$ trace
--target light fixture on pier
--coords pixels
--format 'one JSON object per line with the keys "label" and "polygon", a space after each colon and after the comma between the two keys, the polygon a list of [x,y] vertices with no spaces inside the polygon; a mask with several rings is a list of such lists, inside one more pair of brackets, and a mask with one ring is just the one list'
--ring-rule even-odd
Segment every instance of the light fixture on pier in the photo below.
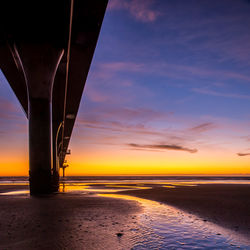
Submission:
{"label": "light fixture on pier", "polygon": [[75,119],[75,115],[73,114],[67,114],[66,117],[66,119]]}

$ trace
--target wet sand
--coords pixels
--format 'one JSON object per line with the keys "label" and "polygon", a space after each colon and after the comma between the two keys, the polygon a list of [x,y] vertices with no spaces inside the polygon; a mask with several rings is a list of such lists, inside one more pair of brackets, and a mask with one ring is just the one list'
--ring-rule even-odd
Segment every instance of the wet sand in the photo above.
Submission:
{"label": "wet sand", "polygon": [[114,199],[74,193],[61,194],[46,196],[39,198],[29,197],[28,195],[0,196],[0,249],[98,249],[130,249],[129,241],[126,239],[131,239],[137,226],[137,214],[142,210],[137,202]]}
{"label": "wet sand", "polygon": [[202,217],[205,221],[209,221],[238,232],[250,238],[250,185],[238,184],[203,184],[196,186],[178,186],[174,188],[155,187],[151,189],[124,191],[118,193],[129,195],[161,202],[171,205],[188,212]]}
{"label": "wet sand", "polygon": [[[62,193],[38,198],[30,196],[26,194],[20,195],[0,195],[0,249],[130,249],[142,233],[138,219],[143,209],[137,201],[118,199],[97,196],[80,186],[76,186],[78,191]],[[152,189],[141,189],[118,192],[120,194],[124,194],[165,203],[201,217],[205,223],[209,221],[233,230],[250,238],[250,185],[226,184],[203,184],[196,186],[177,186],[173,188],[162,187],[162,184],[145,184],[144,187],[152,187]],[[0,193],[18,190],[28,190],[28,185],[0,185]],[[96,188],[107,189],[106,183],[97,184],[91,184],[91,188]],[[117,188],[122,186],[117,183]]]}
{"label": "wet sand", "polygon": [[5,185],[0,185],[0,194],[2,193],[15,191],[18,190],[29,190],[29,185],[27,184],[19,184],[21,185],[11,184],[11,182],[8,186],[7,184]]}

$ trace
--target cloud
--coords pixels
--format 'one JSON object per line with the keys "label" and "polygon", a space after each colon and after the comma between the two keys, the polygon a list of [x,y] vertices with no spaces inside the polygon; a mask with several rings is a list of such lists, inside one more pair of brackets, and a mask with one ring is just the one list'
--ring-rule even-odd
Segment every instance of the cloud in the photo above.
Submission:
{"label": "cloud", "polygon": [[250,155],[250,153],[237,153],[238,156],[246,156]]}
{"label": "cloud", "polygon": [[[101,137],[108,134],[117,135],[112,139],[115,141],[120,141],[127,142],[128,138],[132,138],[141,144],[147,144],[148,141],[160,141],[162,145],[161,140],[168,142],[168,145],[189,145],[190,141],[196,145],[204,145],[204,140],[210,140],[208,135],[202,133],[218,127],[218,121],[216,120],[210,122],[211,118],[207,121],[202,118],[203,122],[197,123],[196,126],[189,125],[194,123],[193,119],[182,118],[173,114],[173,112],[165,112],[147,108],[132,108],[107,105],[103,105],[101,106],[93,106],[80,112],[77,120],[78,128],[80,125],[82,129],[88,129],[88,133],[99,134]],[[121,145],[123,143],[117,143]]]}
{"label": "cloud", "polygon": [[14,103],[9,100],[5,99],[1,97],[0,98],[0,119],[5,120],[16,120],[20,119],[20,112],[21,108],[18,108]]}
{"label": "cloud", "polygon": [[103,71],[119,72],[122,71],[136,72],[140,72],[145,70],[144,68],[144,64],[142,63],[139,64],[134,62],[118,61],[114,61],[116,62],[107,62],[99,65]]}
{"label": "cloud", "polygon": [[85,95],[93,102],[102,103],[107,101],[112,98],[110,97],[112,96],[107,95],[107,94],[97,90],[98,89],[92,88],[89,87],[88,90]]}
{"label": "cloud", "polygon": [[7,138],[11,138],[13,135],[22,134],[24,135],[27,134],[27,124],[28,120],[26,118],[24,114],[21,110],[21,106],[18,107],[18,102],[17,104],[13,102],[2,97],[0,97],[0,135],[3,137]]}
{"label": "cloud", "polygon": [[185,151],[191,153],[195,153],[199,151],[196,149],[192,149],[184,147],[177,145],[158,144],[152,145],[148,144],[150,145],[139,144],[131,143],[126,145],[130,146],[131,148],[142,149],[151,149],[166,150],[170,150]]}
{"label": "cloud", "polygon": [[242,136],[241,138],[242,138],[248,142],[250,141],[250,135],[246,136]]}
{"label": "cloud", "polygon": [[104,106],[99,106],[96,108],[91,108],[91,110],[84,110],[84,114],[80,114],[79,118],[83,118],[80,120],[87,122],[93,120],[94,116],[96,118],[98,113],[98,119],[104,121],[126,121],[124,122],[134,121],[132,122],[139,121],[139,123],[141,123],[145,124],[145,122],[167,118],[173,115],[173,113],[169,112],[163,112],[148,108],[134,108],[114,106],[113,107],[102,105]]}
{"label": "cloud", "polygon": [[249,41],[250,37],[248,30],[249,30],[249,5],[247,5],[242,1],[237,1],[224,0],[220,1],[182,1],[181,6],[178,1],[161,1],[166,3],[166,11],[167,15],[164,16],[166,28],[169,28],[178,39],[172,40],[167,37],[169,41],[185,46],[193,52],[192,56],[199,55],[198,60],[200,57],[202,63],[203,61],[200,56],[204,56],[208,51],[207,60],[215,55],[218,62],[225,62],[229,60],[234,63],[243,61],[249,65],[249,51],[250,45],[245,41]]}
{"label": "cloud", "polygon": [[116,121],[108,121],[88,120],[84,119],[86,120],[79,120],[78,122],[81,126],[92,129],[102,130],[106,130],[116,132],[120,132],[124,134],[128,134],[129,133],[147,135],[163,136],[163,133],[159,131],[156,131],[151,128],[147,128],[144,124],[140,123],[132,123],[134,124],[123,123]]}
{"label": "cloud", "polygon": [[197,126],[190,128],[189,130],[193,132],[198,132],[198,133],[207,131],[215,128],[216,126],[215,124],[211,122],[206,122],[208,123],[203,123]]}
{"label": "cloud", "polygon": [[[231,66],[228,70],[233,69],[233,64],[242,63],[249,65],[249,53],[250,45],[247,41],[250,39],[249,28],[249,5],[242,1],[224,0],[215,2],[213,1],[182,1],[181,5],[179,1],[165,1],[143,0],[109,0],[108,10],[115,11],[123,10],[128,12],[133,18],[142,22],[152,22],[163,15],[165,20],[153,28],[158,31],[159,36],[152,36],[153,41],[149,36],[150,46],[157,47],[165,46],[167,47],[180,45],[176,48],[181,49],[183,46],[189,50],[181,54],[182,61],[186,61],[185,57],[188,55],[192,63],[193,60],[200,65],[205,64],[209,62],[213,64],[217,62],[218,64],[230,62]],[[134,49],[143,53],[150,49],[146,40],[144,45],[140,44],[140,48]],[[131,46],[136,47],[134,43]],[[142,49],[141,46],[147,46]]]}
{"label": "cloud", "polygon": [[158,11],[153,9],[154,0],[112,0],[109,2],[108,9],[111,10],[127,10],[133,18],[134,18],[139,21],[144,22],[154,22],[158,17],[161,13]]}
{"label": "cloud", "polygon": [[[226,70],[218,70],[205,67],[192,66],[183,64],[179,64],[169,63],[165,61],[138,62],[131,61],[114,61],[110,62],[101,62],[97,64],[94,71],[95,75],[94,76],[97,80],[101,79],[105,79],[109,80],[115,76],[119,76],[119,73],[125,72],[128,73],[158,75],[174,79],[189,80],[200,79],[204,81],[204,78],[209,79],[217,79],[220,83],[220,87],[223,87],[225,80],[229,80],[234,79],[238,81],[249,83],[250,82],[250,78],[248,75]],[[204,94],[208,94],[220,96],[224,95],[228,97],[243,98],[248,99],[250,97],[246,95],[242,95],[231,93],[219,93],[215,91],[204,88],[194,88],[193,91],[199,92],[203,92]],[[119,78],[119,82],[123,79]],[[117,85],[117,80],[115,82]]]}
{"label": "cloud", "polygon": [[232,98],[245,99],[250,99],[250,95],[237,94],[233,93],[222,93],[217,91],[211,90],[207,88],[192,88],[192,91],[198,93],[202,94],[215,96],[220,97]]}

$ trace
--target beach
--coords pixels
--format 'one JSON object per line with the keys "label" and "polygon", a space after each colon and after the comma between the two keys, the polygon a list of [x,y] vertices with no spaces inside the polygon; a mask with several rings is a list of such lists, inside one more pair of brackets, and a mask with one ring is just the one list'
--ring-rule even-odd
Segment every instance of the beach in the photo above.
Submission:
{"label": "beach", "polygon": [[[144,181],[131,183],[117,180],[112,183],[109,179],[109,182],[98,181],[92,182],[62,184],[60,193],[37,197],[28,196],[28,183],[20,185],[11,184],[0,185],[0,219],[0,249],[148,249],[142,247],[151,246],[164,250],[172,239],[172,249],[180,248],[184,245],[190,249],[198,244],[209,248],[210,244],[219,244],[222,248],[228,245],[234,249],[241,241],[237,235],[241,235],[249,239],[250,225],[250,184],[200,184],[196,185],[172,183],[168,185],[161,180],[152,182]],[[178,237],[183,239],[185,234],[190,243],[180,242]],[[231,236],[235,233],[236,243],[231,242]],[[230,229],[224,236],[223,228]],[[220,239],[227,234],[226,238]],[[162,227],[160,231],[158,226]],[[216,243],[212,243],[215,239]]]}
{"label": "beach", "polygon": [[136,229],[136,216],[141,208],[134,202],[85,195],[73,194],[58,194],[56,195],[46,196],[37,198],[23,195],[11,196],[1,196],[0,199],[0,249],[87,249],[129,249],[132,247],[127,239],[132,237],[133,232],[131,229]]}

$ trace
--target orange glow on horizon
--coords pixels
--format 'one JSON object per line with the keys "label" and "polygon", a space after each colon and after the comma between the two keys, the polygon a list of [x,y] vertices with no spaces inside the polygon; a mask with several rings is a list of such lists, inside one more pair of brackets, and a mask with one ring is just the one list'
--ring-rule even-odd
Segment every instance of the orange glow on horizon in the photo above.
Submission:
{"label": "orange glow on horizon", "polygon": [[[183,152],[165,151],[167,152],[152,152],[117,149],[112,148],[110,151],[93,150],[84,149],[81,153],[77,147],[73,151],[73,155],[67,157],[69,168],[66,169],[66,175],[71,176],[86,176],[95,175],[99,176],[104,175],[250,175],[250,169],[248,157],[240,157],[236,155],[228,154],[225,152],[213,153],[213,158],[211,158],[211,152],[201,152],[194,154]],[[21,157],[17,155],[14,159],[11,155],[7,155],[2,161],[2,166],[0,170],[0,176],[28,176],[28,157]]]}
{"label": "orange glow on horizon", "polygon": [[[78,147],[73,150],[73,155],[67,157],[69,168],[66,169],[66,175],[70,176],[111,175],[250,175],[250,169],[248,157],[240,157],[226,152],[214,153],[204,151],[194,154],[183,152],[165,151],[167,152],[154,152],[125,150],[116,148],[112,148],[110,151],[92,150],[85,149],[80,152]],[[16,155],[14,159],[11,155],[7,155],[2,160],[0,172],[1,176],[28,176],[28,156],[24,156]],[[210,158],[212,154],[214,158]]]}

